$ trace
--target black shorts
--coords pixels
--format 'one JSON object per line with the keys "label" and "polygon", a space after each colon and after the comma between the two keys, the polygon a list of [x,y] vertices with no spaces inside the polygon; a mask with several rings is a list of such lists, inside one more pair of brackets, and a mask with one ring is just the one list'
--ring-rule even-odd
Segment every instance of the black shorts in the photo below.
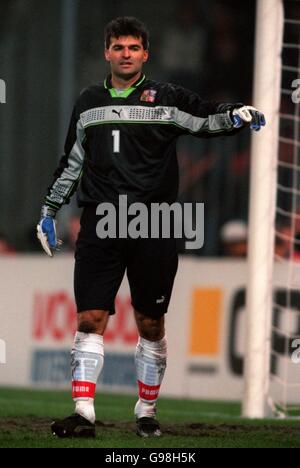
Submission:
{"label": "black shorts", "polygon": [[96,225],[100,218],[96,214],[96,208],[92,207],[84,209],[81,220],[81,228],[76,246],[74,281],[75,296],[78,312],[90,310],[107,310],[112,316],[115,312],[115,299],[126,270],[130,288],[132,305],[135,310],[150,317],[159,317],[167,313],[178,265],[178,259],[176,239],[129,239],[98,239],[96,232]]}

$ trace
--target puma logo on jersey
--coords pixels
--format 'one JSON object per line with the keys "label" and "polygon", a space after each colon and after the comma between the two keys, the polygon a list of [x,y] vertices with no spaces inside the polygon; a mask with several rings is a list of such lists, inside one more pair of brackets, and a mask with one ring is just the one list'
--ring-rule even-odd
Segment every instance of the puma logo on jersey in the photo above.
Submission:
{"label": "puma logo on jersey", "polygon": [[116,110],[112,110],[112,114],[113,113],[117,114],[119,118],[121,118],[122,108],[119,112]]}
{"label": "puma logo on jersey", "polygon": [[164,303],[165,299],[166,299],[165,296],[160,297],[162,298],[156,300],[157,305],[158,304],[160,304]]}

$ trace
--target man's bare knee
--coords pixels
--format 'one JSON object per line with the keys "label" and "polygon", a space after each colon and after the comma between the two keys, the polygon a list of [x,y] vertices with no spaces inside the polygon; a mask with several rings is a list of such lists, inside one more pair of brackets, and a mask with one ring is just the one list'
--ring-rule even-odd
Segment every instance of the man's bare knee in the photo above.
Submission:
{"label": "man's bare knee", "polygon": [[153,342],[161,340],[165,335],[165,317],[163,316],[156,318],[151,317],[141,313],[135,310],[135,317],[140,336],[145,339],[149,341],[153,341]]}
{"label": "man's bare knee", "polygon": [[91,310],[89,311],[85,311],[78,314],[78,331],[83,333],[92,334],[96,334],[103,335],[105,331],[108,322],[109,316],[109,312],[100,310]]}

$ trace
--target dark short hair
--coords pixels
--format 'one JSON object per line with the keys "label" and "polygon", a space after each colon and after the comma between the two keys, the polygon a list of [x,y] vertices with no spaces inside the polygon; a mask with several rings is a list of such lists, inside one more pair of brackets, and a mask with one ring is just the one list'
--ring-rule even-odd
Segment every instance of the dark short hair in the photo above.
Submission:
{"label": "dark short hair", "polygon": [[118,17],[110,22],[105,29],[105,46],[107,50],[110,45],[112,37],[118,38],[122,36],[132,36],[138,38],[142,37],[142,43],[145,50],[149,50],[149,34],[147,29],[145,25],[135,17]]}

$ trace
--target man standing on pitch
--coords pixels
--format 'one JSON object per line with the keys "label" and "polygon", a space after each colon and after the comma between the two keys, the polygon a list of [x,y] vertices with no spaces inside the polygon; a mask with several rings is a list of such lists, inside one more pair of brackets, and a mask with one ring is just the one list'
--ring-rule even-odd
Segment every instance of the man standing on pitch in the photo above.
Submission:
{"label": "man standing on pitch", "polygon": [[147,62],[149,54],[149,38],[145,26],[135,18],[123,17],[109,23],[105,31],[105,58],[110,63],[111,73],[102,84],[89,87],[82,92],[75,105],[65,146],[65,153],[54,175],[54,180],[46,195],[38,228],[38,237],[46,253],[51,257],[58,244],[55,226],[55,214],[66,203],[77,189],[78,205],[84,208],[81,221],[81,229],[76,246],[74,284],[78,316],[78,327],[72,351],[73,398],[76,405],[74,415],[52,423],[52,432],[60,437],[95,436],[95,418],[94,401],[96,384],[103,366],[104,356],[103,337],[110,315],[114,314],[114,301],[126,269],[130,287],[133,308],[140,337],[137,345],[135,361],[139,391],[139,398],[135,408],[138,435],[145,437],[162,435],[156,416],[156,403],[166,367],[167,351],[164,316],[168,309],[178,262],[175,238],[123,238],[123,236],[99,238],[96,231],[98,217],[96,212],[98,204],[110,202],[119,211],[119,197],[126,195],[129,205],[138,202],[150,207],[152,203],[175,203],[178,190],[178,167],[176,153],[176,141],[180,135],[189,134],[205,138],[217,135],[234,135],[239,128],[249,125],[258,131],[265,122],[264,116],[254,108],[240,104],[222,104],[203,101],[197,94],[175,85],[148,80],[142,72],[143,64]]}

